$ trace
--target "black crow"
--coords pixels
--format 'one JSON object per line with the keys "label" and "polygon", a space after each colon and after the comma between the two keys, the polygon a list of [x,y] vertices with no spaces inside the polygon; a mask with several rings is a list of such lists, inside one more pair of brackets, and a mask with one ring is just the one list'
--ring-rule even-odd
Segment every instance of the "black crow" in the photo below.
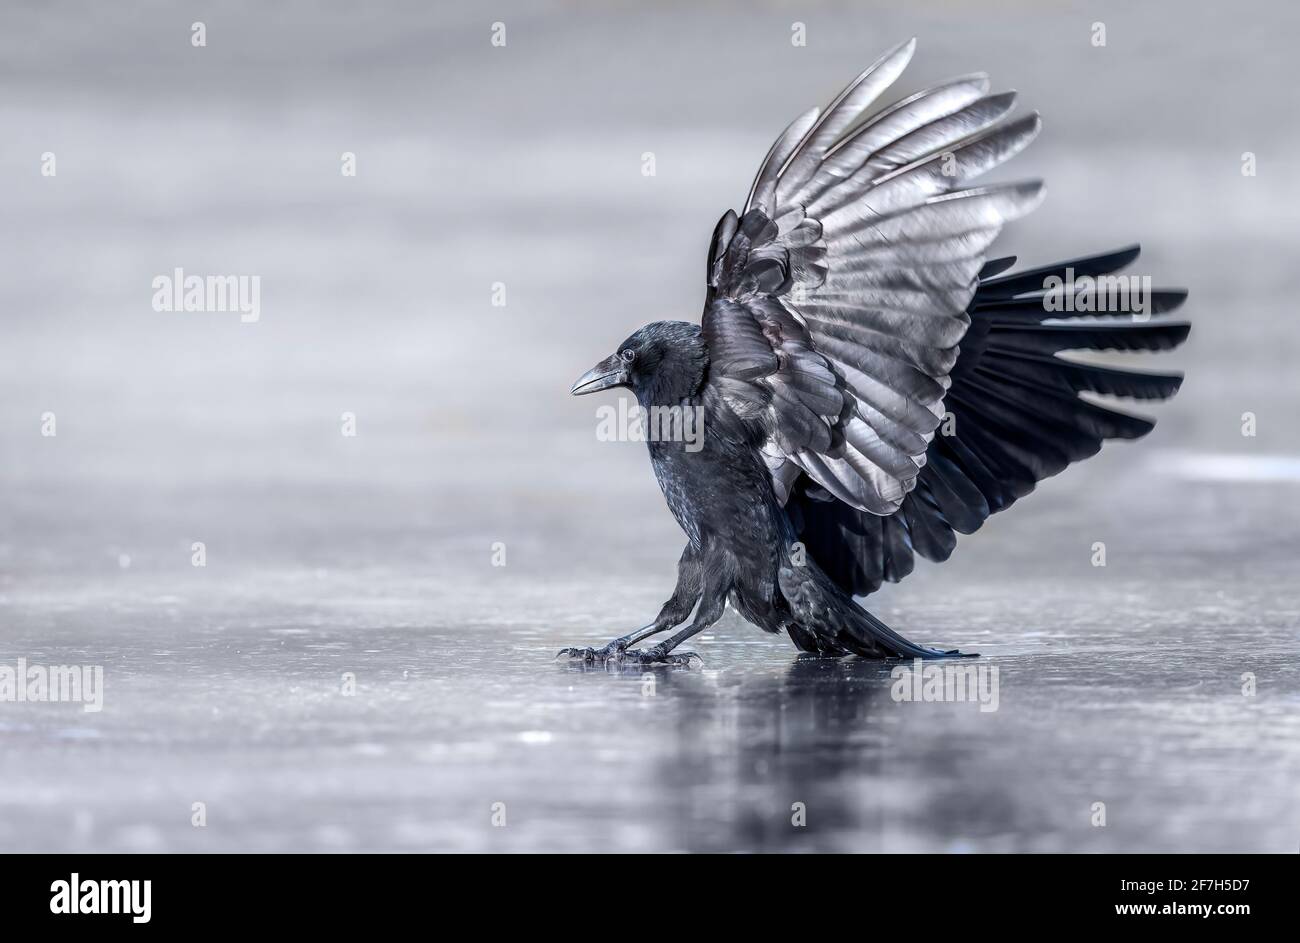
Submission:
{"label": "black crow", "polygon": [[[1003,226],[1039,205],[1040,181],[967,188],[966,183],[1025,148],[1041,127],[1037,114],[1007,120],[1014,94],[990,94],[986,75],[968,76],[927,89],[868,115],[869,107],[903,70],[914,51],[914,39],[889,52],[859,76],[823,111],[812,109],[788,126],[764,159],[741,212],[727,211],[712,234],[702,324],[663,322],[646,325],[575,383],[573,395],[629,386],[645,413],[689,411],[703,420],[702,443],[664,434],[648,436],[651,462],[669,507],[688,537],[674,593],[652,623],[599,649],[565,649],[561,654],[583,659],[682,664],[692,657],[672,650],[719,619],[727,603],[768,633],[786,632],[801,651],[876,658],[960,655],[913,644],[853,601],[909,574],[917,554],[933,562],[947,560],[957,540],[1071,463],[1096,454],[1105,438],[1140,438],[1154,422],[1100,405],[1080,393],[1163,400],[1177,392],[1182,376],[1121,370],[1057,356],[1063,351],[1162,351],[1178,346],[1190,332],[1186,322],[1148,320],[1181,304],[1185,290],[1150,290],[1149,281],[1112,275],[1138,257],[1137,246],[1009,275],[1015,257],[986,260],[985,253]],[[684,623],[696,610],[689,626],[656,645],[637,650],[630,646]]]}

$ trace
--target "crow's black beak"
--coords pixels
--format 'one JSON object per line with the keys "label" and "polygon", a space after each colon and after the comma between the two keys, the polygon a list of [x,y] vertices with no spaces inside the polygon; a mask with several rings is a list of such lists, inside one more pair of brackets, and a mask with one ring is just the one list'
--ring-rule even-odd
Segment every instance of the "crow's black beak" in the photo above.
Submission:
{"label": "crow's black beak", "polygon": [[626,384],[630,378],[620,357],[616,354],[598,364],[578,378],[571,390],[571,395],[582,395]]}

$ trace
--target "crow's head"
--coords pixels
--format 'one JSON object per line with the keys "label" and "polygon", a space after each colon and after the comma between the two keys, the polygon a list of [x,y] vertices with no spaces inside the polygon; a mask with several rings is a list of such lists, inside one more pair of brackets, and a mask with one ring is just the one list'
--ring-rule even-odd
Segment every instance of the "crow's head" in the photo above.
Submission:
{"label": "crow's head", "polygon": [[571,388],[572,395],[580,395],[620,386],[629,387],[643,403],[674,403],[695,393],[700,387],[708,360],[707,350],[701,337],[699,326],[685,322],[655,322],[640,329],[620,344],[616,352],[582,375]]}

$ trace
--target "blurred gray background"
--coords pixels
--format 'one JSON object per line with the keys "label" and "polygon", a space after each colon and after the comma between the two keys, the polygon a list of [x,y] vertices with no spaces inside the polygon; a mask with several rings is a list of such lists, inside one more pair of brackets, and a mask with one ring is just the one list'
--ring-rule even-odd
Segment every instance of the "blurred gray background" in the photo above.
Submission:
{"label": "blurred gray background", "polygon": [[[1300,472],[1296,236],[1298,136],[1293,49],[1300,13],[1291,3],[495,3],[160,3],[8,3],[0,17],[0,193],[7,223],[0,232],[0,660],[104,665],[104,712],[63,704],[0,704],[0,848],[34,850],[1296,850],[1300,687],[1294,578]],[[698,317],[706,242],[720,213],[740,203],[769,143],[795,114],[827,99],[885,49],[914,34],[920,51],[888,99],[978,69],[1046,119],[1040,140],[998,175],[1047,179],[1048,201],[996,244],[1032,264],[1141,241],[1140,273],[1191,289],[1192,341],[1150,366],[1185,369],[1188,381],[1141,445],[1112,445],[962,541],[954,558],[872,598],[872,609],[916,640],[979,650],[1002,672],[1001,710],[893,703],[882,665],[811,663],[731,616],[697,644],[705,669],[658,672],[652,697],[639,676],[584,672],[550,659],[561,645],[599,641],[646,622],[669,592],[683,538],[664,507],[641,445],[596,441],[596,400],[568,398],[570,382],[643,322]],[[262,314],[154,312],[150,280],[179,266],[190,274],[259,274]],[[808,804],[808,827],[790,827],[791,803]],[[340,696],[342,673],[356,673],[358,696]],[[191,567],[192,542],[206,543],[207,567]],[[190,45],[193,21],[206,23],[207,47]],[[356,153],[357,176],[340,175],[341,153]],[[1106,828],[1089,824],[1095,801],[1109,808]],[[1089,564],[1097,540],[1108,546],[1107,568]],[[341,413],[356,414],[357,436],[340,435]],[[40,175],[42,153],[56,154],[57,177]],[[197,801],[208,804],[208,827],[190,825]],[[791,46],[793,22],[806,23],[807,47]],[[489,823],[495,801],[509,808],[504,829]],[[40,435],[44,412],[57,415],[57,437]],[[491,45],[493,21],[506,23],[506,46]],[[1256,697],[1241,696],[1244,672],[1258,677]],[[644,151],[655,152],[657,176],[641,175]],[[1258,176],[1241,175],[1245,151],[1256,154]]]}

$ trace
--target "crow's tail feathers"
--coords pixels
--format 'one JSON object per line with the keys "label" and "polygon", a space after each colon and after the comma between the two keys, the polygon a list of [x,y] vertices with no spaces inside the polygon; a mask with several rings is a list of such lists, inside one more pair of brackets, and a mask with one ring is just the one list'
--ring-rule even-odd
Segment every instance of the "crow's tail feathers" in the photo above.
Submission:
{"label": "crow's tail feathers", "polygon": [[944,650],[918,645],[908,640],[861,607],[811,560],[805,560],[802,565],[783,565],[779,574],[780,587],[789,607],[792,618],[785,627],[795,645],[802,651],[837,656],[853,654],[868,658],[911,658],[976,657],[956,650]]}

